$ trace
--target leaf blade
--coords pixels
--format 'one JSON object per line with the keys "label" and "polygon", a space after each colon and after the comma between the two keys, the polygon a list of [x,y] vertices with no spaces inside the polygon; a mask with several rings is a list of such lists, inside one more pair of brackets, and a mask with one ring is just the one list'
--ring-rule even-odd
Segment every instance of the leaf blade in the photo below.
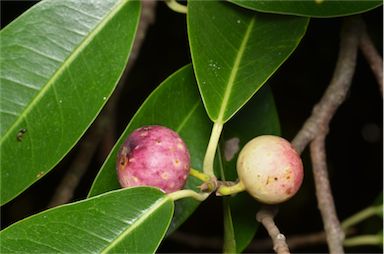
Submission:
{"label": "leaf blade", "polygon": [[291,2],[287,1],[264,1],[242,0],[229,0],[229,1],[242,7],[257,11],[264,12],[281,14],[296,15],[301,16],[322,18],[337,17],[357,14],[363,12],[368,11],[381,5],[383,1],[328,1],[326,0],[319,3],[315,1],[302,1],[298,3]]}
{"label": "leaf blade", "polygon": [[[2,158],[1,163],[1,204],[6,203],[50,170],[57,164],[82,135],[101,109],[112,92],[126,64],[136,30],[140,11],[140,3],[126,0],[111,0],[105,1],[93,0],[88,2],[78,1],[44,1],[37,4],[1,31],[1,58],[0,62],[2,66],[0,88],[1,99],[0,106],[1,134],[0,141]],[[117,36],[118,26],[127,30]],[[102,47],[103,43],[110,43],[109,47]],[[112,54],[115,50],[121,54]],[[13,112],[12,118],[7,112]]]}
{"label": "leaf blade", "polygon": [[[8,252],[27,251],[31,253],[62,252],[76,252],[91,253],[100,252],[104,253],[125,251],[136,252],[155,252],[169,225],[173,212],[173,201],[156,188],[139,187],[111,192],[89,199],[51,209],[25,219],[16,223],[1,231],[1,252]],[[27,231],[34,233],[28,235]]]}
{"label": "leaf blade", "polygon": [[247,11],[222,1],[209,1],[203,2],[191,1],[188,5],[188,32],[193,64],[201,95],[208,114],[213,121],[222,124],[229,120],[253,95],[289,56],[297,46],[306,30],[308,19],[295,17],[270,16]]}

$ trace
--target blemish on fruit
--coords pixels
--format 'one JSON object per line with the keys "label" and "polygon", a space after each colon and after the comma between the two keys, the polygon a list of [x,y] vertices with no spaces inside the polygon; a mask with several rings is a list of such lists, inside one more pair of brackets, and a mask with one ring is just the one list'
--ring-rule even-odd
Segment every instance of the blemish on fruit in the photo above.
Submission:
{"label": "blemish on fruit", "polygon": [[[125,166],[127,162],[127,160],[125,156],[122,156],[120,160],[120,164],[121,166]],[[124,169],[124,167],[120,168],[123,169]]]}
{"label": "blemish on fruit", "polygon": [[41,178],[44,174],[44,172],[43,171],[39,172],[36,176],[36,178]]}
{"label": "blemish on fruit", "polygon": [[165,180],[168,180],[169,178],[169,174],[166,172],[162,172],[161,174],[161,178]]}

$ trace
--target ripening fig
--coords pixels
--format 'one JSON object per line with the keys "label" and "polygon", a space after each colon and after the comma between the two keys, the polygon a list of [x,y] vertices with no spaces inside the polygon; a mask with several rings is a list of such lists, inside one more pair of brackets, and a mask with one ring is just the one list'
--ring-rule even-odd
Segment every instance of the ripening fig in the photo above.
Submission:
{"label": "ripening fig", "polygon": [[117,160],[117,173],[119,182],[122,187],[141,186],[153,186],[162,189],[164,192],[169,193],[182,189],[186,182],[190,168],[190,156],[186,145],[177,133],[170,129],[162,126],[152,125],[154,126],[147,126],[137,129],[130,134],[121,148]]}
{"label": "ripening fig", "polygon": [[269,135],[264,135],[255,138],[250,141],[244,146],[239,155],[237,162],[237,170],[240,181],[244,186],[245,190],[256,199],[264,203],[271,204],[279,203],[287,200],[293,196],[300,188],[303,178],[303,167],[301,159],[299,155],[288,141],[280,137]]}

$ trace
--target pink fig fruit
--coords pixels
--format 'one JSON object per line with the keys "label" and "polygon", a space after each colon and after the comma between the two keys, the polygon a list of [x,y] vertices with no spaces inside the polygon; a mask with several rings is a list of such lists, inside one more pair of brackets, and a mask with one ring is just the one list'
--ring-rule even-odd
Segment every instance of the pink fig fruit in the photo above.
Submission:
{"label": "pink fig fruit", "polygon": [[288,141],[278,136],[264,135],[255,138],[250,141],[244,146],[239,155],[237,163],[237,171],[240,180],[249,194],[261,202],[269,204],[276,204],[287,200],[293,196],[300,188],[303,178],[303,165],[299,155]]}
{"label": "pink fig fruit", "polygon": [[182,189],[186,182],[190,169],[190,155],[186,145],[179,135],[174,131],[168,128],[161,126],[154,125],[152,126],[147,126],[137,129],[130,134],[122,146],[118,155],[117,164],[117,173],[119,182],[122,187],[143,186],[153,186],[162,189],[164,192],[169,193]]}

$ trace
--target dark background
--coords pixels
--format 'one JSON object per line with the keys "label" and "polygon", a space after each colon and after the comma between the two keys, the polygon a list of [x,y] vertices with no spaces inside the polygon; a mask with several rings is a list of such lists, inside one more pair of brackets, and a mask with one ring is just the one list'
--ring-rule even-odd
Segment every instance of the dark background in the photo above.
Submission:
{"label": "dark background", "polygon": [[[332,121],[327,141],[327,157],[332,187],[339,217],[342,220],[372,204],[383,190],[383,145],[382,141],[383,125],[383,101],[377,84],[364,58],[359,52],[357,66],[351,90],[345,102],[340,108]],[[283,136],[288,139],[292,139],[311,112],[312,106],[318,102],[331,79],[337,56],[341,18],[312,19],[305,36],[297,49],[268,82],[273,91],[280,118]],[[159,2],[157,7],[156,22],[150,28],[137,61],[125,81],[125,85],[119,104],[116,138],[120,135],[131,117],[150,92],[168,76],[184,65],[191,62],[187,37],[185,15],[176,13],[167,8],[164,3]],[[280,206],[280,211],[276,219],[280,230],[288,237],[293,234],[307,234],[322,230],[322,224],[315,197],[308,151],[304,151],[303,158],[306,170],[305,182],[298,195],[288,202]],[[78,150],[77,145],[54,170],[14,200],[2,207],[1,214],[1,224],[3,228],[21,219],[45,209],[54,191]],[[206,238],[222,238],[222,230],[221,198],[211,197],[202,204],[193,215],[179,230],[186,233]],[[382,6],[363,15],[370,34],[380,52],[382,52]],[[5,26],[24,11],[33,5],[34,1],[1,1],[1,27]],[[101,149],[94,157],[93,162],[78,188],[74,200],[84,199],[105,156]],[[167,239],[162,244],[158,252],[220,252],[221,250],[214,247],[191,246],[173,239]],[[372,219],[358,226],[359,233],[374,233],[382,228],[382,220]],[[381,248],[370,247],[349,248],[347,252],[382,252]],[[306,252],[317,252],[328,251],[325,245],[294,250]],[[260,227],[255,238],[262,239],[267,237],[266,231]]]}

